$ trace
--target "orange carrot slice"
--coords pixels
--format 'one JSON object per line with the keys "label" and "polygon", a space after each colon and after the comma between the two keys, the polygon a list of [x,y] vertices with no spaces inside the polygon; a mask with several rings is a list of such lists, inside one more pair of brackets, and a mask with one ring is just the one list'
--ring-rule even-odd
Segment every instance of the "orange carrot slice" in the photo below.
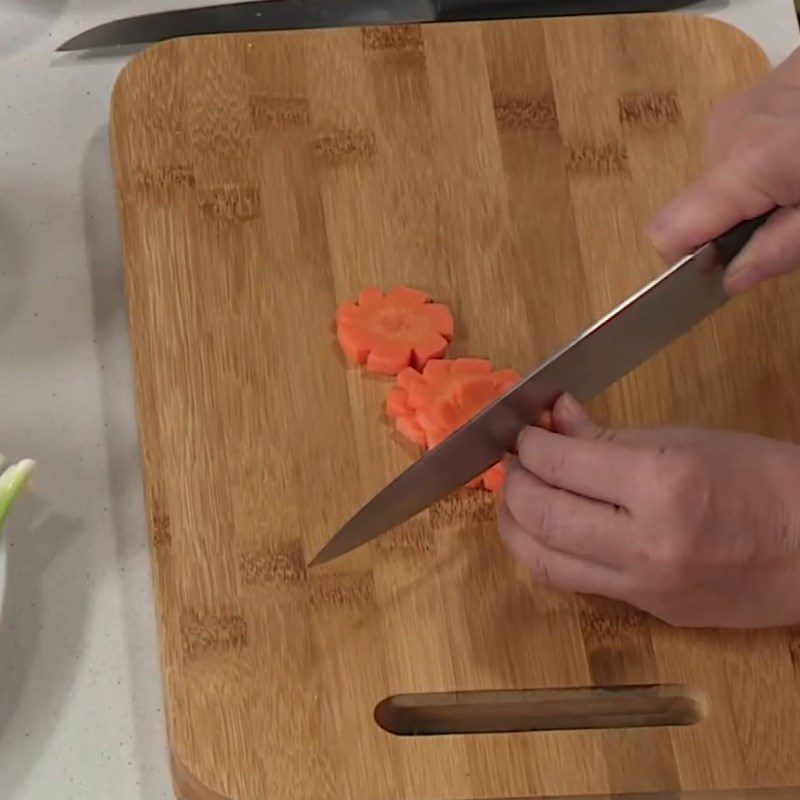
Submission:
{"label": "orange carrot slice", "polygon": [[421,370],[430,360],[441,358],[445,353],[453,336],[454,322],[450,310],[443,304],[431,303],[428,294],[409,287],[397,286],[384,295],[377,287],[364,288],[359,294],[357,303],[347,302],[340,306],[336,314],[337,340],[350,361],[359,364],[365,364],[368,370],[381,374],[396,375],[409,365]]}
{"label": "orange carrot slice", "polygon": [[492,372],[492,367],[491,362],[485,359],[473,358],[461,358],[454,360],[450,369],[452,375],[471,375],[488,374]]}
{"label": "orange carrot slice", "polygon": [[505,477],[505,468],[503,463],[498,463],[485,472],[482,477],[482,481],[485,488],[497,494],[502,488]]}
{"label": "orange carrot slice", "polygon": [[[402,435],[427,449],[432,449],[517,382],[520,375],[509,369],[493,371],[491,363],[483,359],[462,358],[450,360],[433,359],[427,362],[421,374],[412,369],[402,370],[397,376],[396,385],[389,393],[386,407],[387,415],[395,420],[395,428]],[[502,487],[504,472],[502,464],[498,464],[468,484],[474,487],[482,486],[496,492]]]}
{"label": "orange carrot slice", "polygon": [[389,417],[393,419],[403,416],[407,416],[413,414],[408,404],[408,392],[399,386],[395,386],[388,393],[386,404],[386,412]]}
{"label": "orange carrot slice", "polygon": [[426,445],[426,434],[417,422],[413,415],[404,415],[396,418],[395,422],[396,430],[403,436],[419,446],[424,448]]}

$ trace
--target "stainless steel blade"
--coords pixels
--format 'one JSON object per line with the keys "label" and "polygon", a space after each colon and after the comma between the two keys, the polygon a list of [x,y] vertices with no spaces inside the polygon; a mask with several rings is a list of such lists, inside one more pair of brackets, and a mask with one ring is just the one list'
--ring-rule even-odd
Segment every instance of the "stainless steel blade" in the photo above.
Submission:
{"label": "stainless steel blade", "polygon": [[58,52],[154,43],[176,37],[211,34],[434,22],[487,20],[494,19],[665,11],[695,4],[698,0],[258,0],[254,2],[244,2],[153,13],[112,21],[85,31],[59,46]]}
{"label": "stainless steel blade", "polygon": [[437,0],[310,0],[267,0],[263,2],[246,2],[162,12],[111,21],[83,32],[59,46],[57,51],[69,51],[105,47],[151,43],[177,37],[210,34],[279,30],[289,30],[429,22],[436,20],[438,8]]}
{"label": "stainless steel blade", "polygon": [[372,499],[322,549],[311,565],[321,564],[350,551],[407,520],[482,473],[514,449],[520,431],[535,420],[565,391],[583,402],[591,399],[700,322],[729,299],[723,285],[724,270],[713,244],[708,244],[677,264],[615,308],[434,449],[428,452]]}

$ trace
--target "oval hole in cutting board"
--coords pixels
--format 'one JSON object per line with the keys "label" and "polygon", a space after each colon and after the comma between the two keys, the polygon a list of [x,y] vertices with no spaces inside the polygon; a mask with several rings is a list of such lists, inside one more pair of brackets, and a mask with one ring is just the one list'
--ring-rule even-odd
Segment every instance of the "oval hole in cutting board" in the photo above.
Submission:
{"label": "oval hole in cutting board", "polygon": [[400,736],[502,733],[570,730],[678,726],[690,726],[704,719],[704,702],[694,690],[678,685],[639,686],[525,690],[483,691],[397,695],[385,699],[375,708],[375,721],[387,732]]}

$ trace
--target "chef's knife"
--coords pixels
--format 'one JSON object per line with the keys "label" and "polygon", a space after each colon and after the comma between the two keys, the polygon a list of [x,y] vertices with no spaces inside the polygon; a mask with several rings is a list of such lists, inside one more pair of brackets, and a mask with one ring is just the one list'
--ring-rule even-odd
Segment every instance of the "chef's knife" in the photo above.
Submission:
{"label": "chef's knife", "polygon": [[407,520],[484,472],[514,449],[519,432],[551,407],[561,393],[569,393],[582,403],[594,397],[722,306],[729,299],[723,284],[724,270],[772,212],[741,224],[686,257],[616,307],[453,434],[421,458],[374,497],[325,546],[311,563],[321,564],[355,549]]}
{"label": "chef's knife", "polygon": [[176,37],[209,34],[399,24],[592,14],[633,13],[669,10],[693,4],[699,0],[263,0],[259,2],[244,2],[153,13],[109,22],[83,32],[58,47],[59,52],[126,45],[148,44]]}

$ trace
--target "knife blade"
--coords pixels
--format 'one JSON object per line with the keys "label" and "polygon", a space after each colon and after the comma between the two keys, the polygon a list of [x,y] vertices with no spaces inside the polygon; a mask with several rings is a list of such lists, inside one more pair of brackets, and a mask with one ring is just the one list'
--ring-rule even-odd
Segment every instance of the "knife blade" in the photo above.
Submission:
{"label": "knife blade", "polygon": [[552,406],[561,393],[571,393],[579,402],[587,402],[650,358],[726,303],[728,296],[723,284],[724,270],[772,212],[742,223],[675,264],[604,316],[396,478],[372,499],[334,535],[309,565],[315,566],[337,558],[396,527],[484,472],[514,448],[519,432]]}
{"label": "knife blade", "polygon": [[148,44],[176,37],[212,34],[418,23],[467,21],[524,17],[567,16],[582,14],[636,13],[674,9],[693,4],[699,0],[260,0],[152,13],[107,22],[83,32],[63,43],[56,50],[60,52],[119,46]]}

